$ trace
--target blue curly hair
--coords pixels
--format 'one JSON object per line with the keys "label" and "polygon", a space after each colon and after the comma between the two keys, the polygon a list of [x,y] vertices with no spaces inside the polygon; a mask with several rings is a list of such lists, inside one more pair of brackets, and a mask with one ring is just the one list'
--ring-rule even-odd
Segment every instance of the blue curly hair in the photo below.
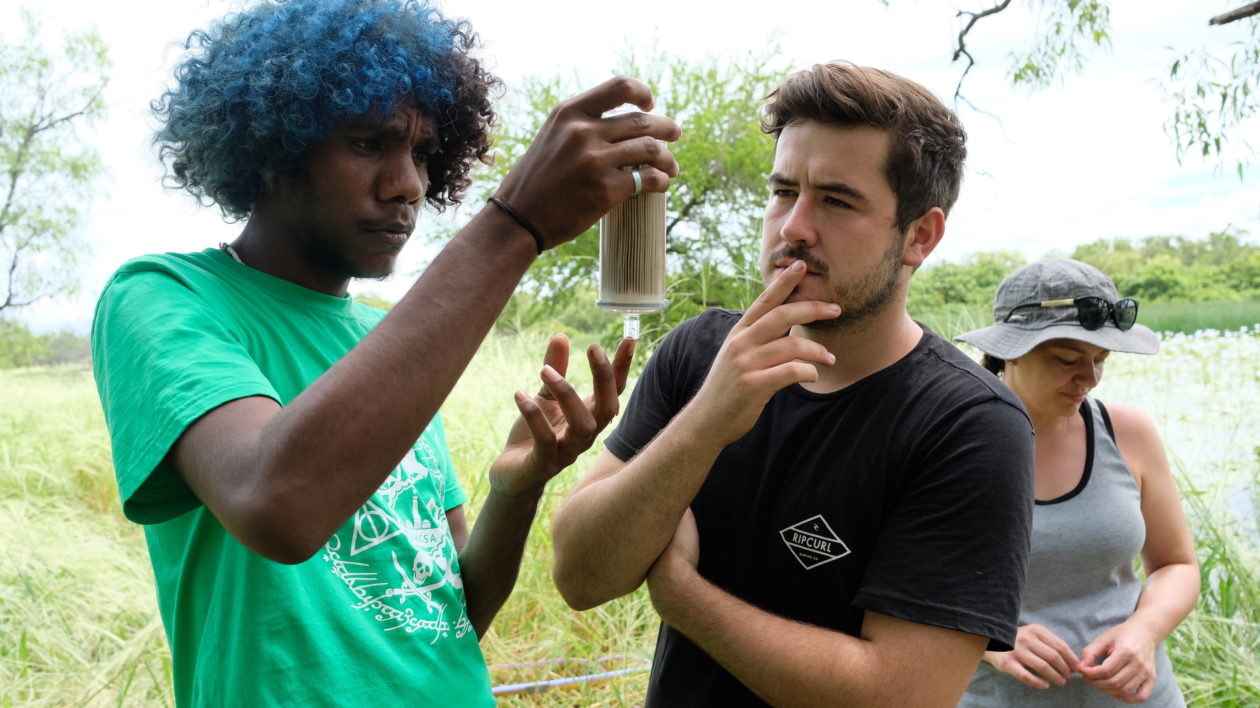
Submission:
{"label": "blue curly hair", "polygon": [[304,153],[347,120],[370,112],[387,114],[402,100],[413,100],[437,121],[440,148],[429,162],[430,185],[424,198],[436,211],[460,202],[470,182],[468,175],[474,161],[487,162],[495,116],[490,99],[501,83],[469,54],[478,41],[467,22],[447,19],[435,8],[415,0],[266,0],[250,9],[224,18],[205,30],[191,32],[184,46],[189,55],[175,68],[176,85],[151,105],[161,125],[155,137],[170,187],[185,189],[201,201],[216,203],[228,219],[246,218],[275,175],[299,173]]}

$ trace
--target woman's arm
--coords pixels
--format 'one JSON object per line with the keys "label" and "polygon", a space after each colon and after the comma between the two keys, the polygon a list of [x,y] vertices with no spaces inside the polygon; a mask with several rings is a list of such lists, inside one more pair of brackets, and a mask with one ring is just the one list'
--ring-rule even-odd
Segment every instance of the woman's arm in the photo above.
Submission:
{"label": "woman's arm", "polygon": [[1134,612],[1126,621],[1099,636],[1081,652],[1081,673],[1095,687],[1126,703],[1139,702],[1148,698],[1155,682],[1154,650],[1185,618],[1197,603],[1200,587],[1200,576],[1195,548],[1161,438],[1149,417],[1136,407],[1114,404],[1108,407],[1115,429],[1117,444],[1140,489],[1142,513],[1146,529],[1146,540],[1141,553],[1147,581]]}

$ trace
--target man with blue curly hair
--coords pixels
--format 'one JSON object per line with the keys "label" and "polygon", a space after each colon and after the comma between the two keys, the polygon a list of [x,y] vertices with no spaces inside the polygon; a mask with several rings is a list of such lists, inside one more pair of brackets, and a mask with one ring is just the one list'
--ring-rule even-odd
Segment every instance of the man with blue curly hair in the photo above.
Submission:
{"label": "man with blue curly hair", "polygon": [[675,122],[643,113],[601,117],[624,102],[649,110],[653,97],[642,82],[618,77],[557,106],[522,160],[387,316],[346,297],[350,279],[388,276],[425,203],[438,210],[462,201],[474,162],[487,160],[495,114],[489,101],[500,83],[471,55],[476,35],[423,2],[396,0],[267,0],[191,35],[173,87],[153,105],[162,126],[156,137],[170,182],[245,224],[235,241],[196,253],[151,255],[127,262],[113,277],[99,300],[92,335],[96,379],[109,428],[124,513],[144,526],[173,661],[175,698],[178,705],[494,705],[479,640],[515,583],[524,543],[546,482],[575,459],[616,414],[633,347],[624,341],[611,362],[596,345],[587,352],[595,392],[584,399],[566,380],[568,341],[558,335],[548,346],[539,395],[515,395],[520,414],[489,474],[489,491],[470,534],[438,410],[530,263],[542,251],[576,237],[615,204],[642,190],[665,191],[678,166],[661,142],[680,135]]}

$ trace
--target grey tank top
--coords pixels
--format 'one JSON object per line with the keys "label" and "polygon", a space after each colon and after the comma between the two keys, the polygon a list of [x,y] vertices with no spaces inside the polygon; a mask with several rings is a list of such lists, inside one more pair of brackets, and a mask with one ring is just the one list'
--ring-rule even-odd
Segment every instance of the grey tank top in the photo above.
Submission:
{"label": "grey tank top", "polygon": [[[1086,460],[1081,480],[1073,490],[1056,499],[1035,502],[1031,553],[1019,624],[1041,624],[1065,641],[1078,657],[1085,646],[1102,633],[1127,619],[1135,609],[1143,586],[1132,565],[1145,541],[1145,526],[1140,507],[1140,491],[1116,445],[1105,409],[1091,398],[1080,408],[1086,431]],[[1080,674],[1074,674],[1064,686],[1038,690],[982,662],[959,706],[967,708],[1047,707],[1064,708],[1114,707],[1123,704],[1089,685]],[[1173,676],[1162,642],[1156,649],[1157,684],[1145,706],[1153,708],[1180,708],[1186,705]]]}

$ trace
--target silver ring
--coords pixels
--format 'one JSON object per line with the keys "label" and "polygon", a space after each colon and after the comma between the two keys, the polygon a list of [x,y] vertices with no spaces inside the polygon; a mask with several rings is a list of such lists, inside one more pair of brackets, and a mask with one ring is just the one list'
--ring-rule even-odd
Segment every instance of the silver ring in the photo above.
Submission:
{"label": "silver ring", "polygon": [[641,176],[637,166],[631,172],[634,184],[634,191],[633,195],[637,196],[641,194],[643,185]]}

